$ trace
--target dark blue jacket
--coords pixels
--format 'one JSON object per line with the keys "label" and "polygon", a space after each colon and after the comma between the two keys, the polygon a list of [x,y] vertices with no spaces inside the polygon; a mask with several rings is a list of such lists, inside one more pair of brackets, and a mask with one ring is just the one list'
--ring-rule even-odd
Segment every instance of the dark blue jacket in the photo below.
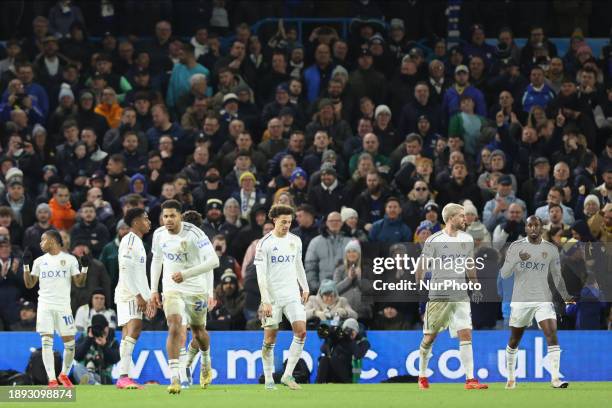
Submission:
{"label": "dark blue jacket", "polygon": [[390,220],[386,214],[383,219],[377,221],[373,224],[369,234],[370,241],[381,242],[393,244],[393,243],[408,242],[412,241],[412,230],[402,221],[401,217],[395,220]]}

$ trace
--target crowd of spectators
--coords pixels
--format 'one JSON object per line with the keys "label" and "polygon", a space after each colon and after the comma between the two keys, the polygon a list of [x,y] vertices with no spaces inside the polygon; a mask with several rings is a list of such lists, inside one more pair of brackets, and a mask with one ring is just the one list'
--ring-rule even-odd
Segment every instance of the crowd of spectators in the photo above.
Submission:
{"label": "crowd of spectators", "polygon": [[[155,229],[159,224],[161,203],[170,198],[182,202],[186,220],[198,224],[209,237],[222,262],[214,272],[218,306],[210,312],[210,327],[230,330],[256,327],[259,297],[253,261],[256,241],[273,228],[266,212],[275,202],[295,206],[297,215],[292,232],[302,239],[305,270],[313,296],[306,306],[308,316],[320,320],[355,318],[370,328],[399,330],[419,327],[421,319],[419,304],[371,300],[372,288],[369,271],[374,257],[411,252],[442,227],[441,210],[448,202],[464,203],[468,228],[478,248],[500,262],[490,264],[494,281],[506,244],[525,236],[525,218],[533,213],[545,221],[545,237],[560,247],[567,287],[579,301],[572,308],[559,308],[562,328],[607,328],[612,320],[602,289],[609,281],[612,232],[612,45],[605,47],[602,56],[595,55],[579,26],[572,32],[568,52],[560,56],[541,25],[531,26],[526,46],[517,47],[511,27],[500,28],[497,39],[486,42],[483,24],[471,25],[464,43],[451,47],[440,36],[427,47],[416,43],[405,20],[388,17],[389,23],[355,18],[345,38],[332,26],[319,25],[299,41],[297,26],[279,23],[277,32],[264,38],[243,22],[230,29],[223,0],[215,0],[211,19],[194,28],[189,38],[175,37],[173,21],[159,20],[147,39],[106,33],[99,42],[88,39],[88,25],[76,4],[59,1],[46,16],[35,16],[29,36],[7,39],[0,64],[0,267],[0,330],[34,328],[36,288],[27,291],[22,280],[24,250],[40,257],[39,239],[46,230],[59,229],[70,254],[93,257],[85,288],[73,288],[72,305],[78,328],[86,333],[93,315],[104,314],[111,330],[116,327],[113,294],[118,278],[117,252],[120,240],[129,231],[121,217],[130,207],[145,207]],[[494,289],[500,300],[473,309],[475,328],[499,328],[508,316],[512,284],[501,280]],[[147,322],[147,329],[163,329],[163,317]],[[387,276],[399,281],[410,271],[393,270]],[[234,34],[227,49],[221,47],[221,35]],[[595,249],[605,254],[594,260]]]}

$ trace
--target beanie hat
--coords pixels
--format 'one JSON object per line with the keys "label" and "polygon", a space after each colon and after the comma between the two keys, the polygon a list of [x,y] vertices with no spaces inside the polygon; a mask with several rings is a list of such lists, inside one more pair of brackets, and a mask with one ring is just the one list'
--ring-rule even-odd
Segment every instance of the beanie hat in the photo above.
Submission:
{"label": "beanie hat", "polygon": [[358,218],[358,214],[356,210],[352,209],[353,208],[343,207],[341,211],[341,219],[343,223],[348,219],[352,217],[354,217]]}
{"label": "beanie hat", "polygon": [[69,96],[73,100],[75,99],[74,94],[69,84],[65,83],[62,83],[58,97],[58,101],[61,102],[62,98],[65,96]]}
{"label": "beanie hat", "polygon": [[361,247],[359,241],[355,240],[350,240],[345,247],[344,251],[345,255],[348,251],[355,251],[361,254]]}

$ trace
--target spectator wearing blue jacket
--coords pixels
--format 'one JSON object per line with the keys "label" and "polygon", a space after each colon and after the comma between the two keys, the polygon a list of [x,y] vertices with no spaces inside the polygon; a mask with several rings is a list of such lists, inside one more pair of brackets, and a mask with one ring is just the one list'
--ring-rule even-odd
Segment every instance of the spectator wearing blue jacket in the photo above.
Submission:
{"label": "spectator wearing blue jacket", "polygon": [[315,64],[312,65],[304,71],[304,79],[306,87],[306,95],[308,102],[312,103],[320,97],[322,90],[326,89],[334,67],[333,61],[331,57],[331,51],[329,46],[325,44],[319,44],[315,51]]}
{"label": "spectator wearing blue jacket", "polygon": [[530,83],[527,87],[523,95],[522,100],[523,110],[529,113],[534,106],[539,106],[545,109],[550,102],[555,98],[555,93],[549,85],[545,83],[545,78],[543,68],[536,66],[531,69],[530,76]]}
{"label": "spectator wearing blue jacket", "polygon": [[412,241],[412,230],[401,220],[401,205],[399,199],[395,197],[389,197],[385,204],[385,214],[384,218],[373,223],[372,227],[369,233],[369,240],[375,242],[380,242],[392,244]]}
{"label": "spectator wearing blue jacket", "polygon": [[460,111],[460,98],[464,95],[469,96],[473,99],[475,106],[474,112],[478,115],[484,117],[487,115],[487,107],[483,93],[475,87],[469,84],[469,70],[467,66],[463,65],[460,65],[455,68],[455,82],[444,94],[442,105],[442,109],[446,122],[454,114]]}
{"label": "spectator wearing blue jacket", "polygon": [[[24,62],[17,66],[17,77],[21,82],[23,86],[23,92],[30,98],[33,107],[36,107],[40,112],[40,114],[45,120],[49,111],[49,101],[47,92],[41,85],[33,82],[34,74],[33,65],[29,62]],[[8,100],[10,94],[8,89],[3,93],[1,102],[6,103]]]}

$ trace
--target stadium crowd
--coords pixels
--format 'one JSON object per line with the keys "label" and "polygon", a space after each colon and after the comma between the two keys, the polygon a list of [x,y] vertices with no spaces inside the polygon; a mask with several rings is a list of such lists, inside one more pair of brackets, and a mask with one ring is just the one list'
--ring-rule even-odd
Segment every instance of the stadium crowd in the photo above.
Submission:
{"label": "stadium crowd", "polygon": [[[441,226],[440,210],[449,202],[464,203],[469,235],[492,262],[486,269],[495,284],[487,289],[499,299],[472,308],[474,328],[501,328],[508,317],[512,281],[496,281],[505,245],[525,236],[525,217],[534,213],[546,222],[545,237],[559,247],[567,287],[579,302],[569,308],[559,303],[562,329],[602,329],[611,327],[610,307],[600,289],[612,270],[607,243],[612,242],[612,44],[595,56],[580,27],[572,31],[568,53],[560,55],[541,24],[530,27],[526,46],[517,47],[511,27],[500,28],[496,40],[485,42],[485,27],[479,23],[469,26],[460,45],[450,47],[442,36],[420,44],[409,22],[387,15],[387,21],[357,17],[344,38],[334,26],[319,25],[299,39],[297,26],[279,23],[277,32],[261,36],[239,21],[231,28],[224,0],[214,0],[210,20],[201,20],[188,37],[176,37],[174,21],[159,20],[145,39],[108,31],[97,42],[88,37],[88,27],[77,2],[56,2],[46,16],[37,15],[27,36],[6,39],[0,62],[0,266],[0,330],[34,330],[36,289],[27,290],[22,279],[24,251],[40,257],[40,236],[50,228],[61,231],[66,250],[77,256],[92,256],[85,288],[72,287],[72,306],[78,328],[86,332],[93,315],[103,314],[113,330],[116,326],[113,296],[118,277],[118,244],[129,229],[121,219],[126,210],[139,206],[147,209],[154,228],[159,226],[160,205],[169,198],[182,202],[186,221],[199,225],[210,238],[222,262],[214,273],[218,306],[210,312],[208,327],[213,330],[256,329],[260,301],[253,259],[257,240],[274,227],[265,216],[272,203],[290,204],[298,210],[293,232],[302,239],[305,270],[313,296],[306,306],[309,320],[357,319],[373,330],[402,330],[420,327],[421,317],[418,303],[369,301],[372,291],[369,271],[374,257],[412,252]],[[410,277],[410,271],[394,270],[385,275],[390,281]],[[146,329],[164,329],[163,316],[159,315]],[[360,1],[363,9],[378,7],[375,1]],[[232,34],[227,47],[222,47],[222,36]]]}

